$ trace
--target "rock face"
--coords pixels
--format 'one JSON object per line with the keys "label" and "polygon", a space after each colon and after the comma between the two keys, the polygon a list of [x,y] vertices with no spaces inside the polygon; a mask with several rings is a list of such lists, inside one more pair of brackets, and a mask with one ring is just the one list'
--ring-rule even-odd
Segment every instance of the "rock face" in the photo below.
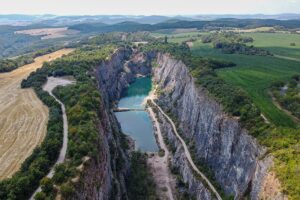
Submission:
{"label": "rock face", "polygon": [[172,129],[172,127],[160,112],[157,116],[160,122],[160,127],[164,138],[168,143],[171,148],[172,152],[172,156],[170,165],[173,172],[177,173],[185,184],[184,189],[180,185],[182,192],[186,192],[191,198],[195,198],[201,200],[208,200],[212,199],[211,193],[206,187],[195,175],[184,153],[184,150],[180,141],[176,138],[175,134]]}
{"label": "rock face", "polygon": [[137,75],[146,75],[151,73],[150,63],[147,62],[151,59],[146,59],[145,55],[141,53],[136,53],[128,48],[120,48],[112,55],[110,60],[102,63],[102,64],[95,68],[94,73],[102,98],[101,107],[99,108],[101,121],[99,124],[99,160],[94,160],[88,159],[81,170],[82,170],[81,178],[76,189],[76,199],[106,200],[107,199],[128,199],[126,191],[125,178],[128,173],[130,165],[129,160],[129,150],[123,150],[122,145],[127,138],[121,134],[120,127],[112,111],[113,102],[118,101],[121,96],[122,92],[130,83],[134,81]]}
{"label": "rock face", "polygon": [[94,75],[98,84],[101,95],[101,105],[99,109],[100,118],[101,120],[98,127],[99,131],[98,139],[98,153],[99,155],[97,160],[91,159],[87,159],[82,166],[80,180],[74,180],[76,183],[76,192],[75,199],[107,200],[108,199],[127,199],[125,180],[127,174],[130,166],[129,161],[129,151],[122,148],[123,141],[128,139],[121,134],[119,125],[111,109],[109,101],[117,100],[120,96],[122,91],[133,78],[131,76],[121,72],[121,69],[125,60],[129,58],[131,51],[127,49],[123,49],[113,53],[111,60],[104,63],[95,68]]}
{"label": "rock face", "polygon": [[[272,158],[264,156],[266,152],[247,131],[241,127],[237,119],[228,116],[222,110],[222,106],[202,88],[195,85],[193,79],[189,74],[187,67],[180,61],[173,59],[168,55],[152,53],[148,54],[140,53],[128,48],[120,48],[112,55],[111,59],[96,67],[94,72],[103,101],[100,110],[102,118],[99,128],[99,146],[102,150],[98,160],[88,160],[84,166],[83,175],[77,190],[78,199],[126,199],[125,176],[129,169],[128,154],[122,147],[122,138],[117,120],[111,110],[114,101],[118,101],[124,89],[140,75],[147,75],[152,72],[153,78],[158,84],[161,94],[157,103],[177,120],[179,129],[182,135],[190,146],[195,151],[197,158],[211,169],[217,181],[227,195],[233,194],[236,200],[248,195],[251,199],[258,199],[261,192],[262,184],[266,184],[264,178],[272,163]],[[181,145],[176,139],[169,124],[161,117],[163,134],[174,148],[171,163],[176,169],[187,187],[187,192],[199,199],[213,199],[212,195],[191,169],[184,155]],[[156,60],[156,65],[151,67],[152,60]]]}
{"label": "rock face", "polygon": [[256,140],[248,134],[246,130],[241,127],[237,119],[228,116],[222,110],[222,106],[218,103],[208,94],[206,90],[195,85],[193,79],[189,73],[187,67],[180,61],[173,59],[168,55],[164,54],[158,54],[157,59],[157,67],[153,68],[153,77],[161,90],[161,94],[158,102],[164,110],[169,112],[178,120],[178,124],[183,136],[194,148],[197,158],[207,165],[213,171],[215,178],[227,195],[232,194],[238,199],[246,195],[250,195],[251,199],[258,199],[259,194],[262,182],[267,171],[272,163],[271,159],[268,157],[261,159],[266,152],[264,148],[257,144]]}
{"label": "rock face", "polygon": [[106,104],[119,100],[124,89],[128,87],[130,83],[132,83],[139,75],[143,76],[151,74],[151,55],[146,55],[142,53],[135,52],[129,48],[119,48],[112,56],[110,60],[105,62],[99,67],[97,68],[95,73],[97,78],[100,91],[102,91]]}

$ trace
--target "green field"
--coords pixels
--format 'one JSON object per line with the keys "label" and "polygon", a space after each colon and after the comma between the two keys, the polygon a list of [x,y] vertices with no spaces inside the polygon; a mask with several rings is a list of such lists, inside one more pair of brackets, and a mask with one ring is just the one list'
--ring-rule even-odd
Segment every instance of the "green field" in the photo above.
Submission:
{"label": "green field", "polygon": [[[295,123],[288,115],[277,108],[273,103],[269,93],[269,88],[272,82],[279,80],[287,80],[293,75],[300,72],[300,62],[291,60],[272,57],[254,56],[234,54],[225,54],[218,50],[212,48],[210,44],[204,44],[199,40],[197,40],[192,48],[192,52],[196,55],[207,57],[222,59],[236,63],[237,67],[218,71],[218,75],[228,82],[244,89],[249,95],[267,118],[277,126],[296,127]],[[268,50],[276,55],[293,58],[294,59],[300,59],[300,34],[276,33],[246,33],[243,35],[252,37],[254,39],[253,46],[260,47]],[[169,34],[154,34],[161,37],[165,35],[169,37],[169,42],[179,43],[199,34],[206,34],[199,32],[189,32],[191,33]],[[295,43],[297,46],[291,46],[290,43]]]}
{"label": "green field", "polygon": [[[223,69],[218,71],[218,75],[231,84],[241,87],[247,92],[254,102],[261,110],[264,115],[273,123],[278,126],[292,127],[296,127],[295,122],[286,114],[280,110],[274,105],[270,96],[268,93],[269,88],[272,83],[277,80],[287,80],[293,75],[300,72],[300,62],[272,57],[242,55],[236,54],[225,54],[218,50],[212,48],[210,44],[203,44],[199,41],[196,41],[192,49],[192,52],[197,55],[231,61],[237,64],[237,66],[233,68]],[[254,33],[250,35],[258,34],[262,42],[266,38],[265,43],[259,45],[261,46],[265,46],[269,45],[269,48],[278,49],[277,45],[283,44],[283,39],[276,42],[272,48],[270,40],[275,34],[276,38],[282,38],[284,34],[280,35],[271,33],[263,34]],[[285,50],[284,56],[290,56],[294,55],[292,49],[291,51]],[[300,43],[300,36],[299,39],[293,42]],[[258,43],[259,39],[255,42]],[[286,39],[286,43],[288,39]],[[286,45],[286,49],[288,49]]]}
{"label": "green field", "polygon": [[[248,33],[243,35],[247,36],[251,36],[254,40],[253,45],[257,47],[261,47],[270,51],[274,54],[277,54],[282,56],[286,56],[294,58],[300,59],[300,34],[279,33]],[[296,46],[291,46],[290,44],[295,42]]]}
{"label": "green field", "polygon": [[180,43],[187,40],[191,38],[193,38],[197,39],[199,34],[202,35],[206,33],[194,31],[193,32],[177,33],[172,32],[166,33],[154,32],[150,34],[154,37],[158,37],[163,38],[166,36],[168,37],[168,41],[174,43]]}

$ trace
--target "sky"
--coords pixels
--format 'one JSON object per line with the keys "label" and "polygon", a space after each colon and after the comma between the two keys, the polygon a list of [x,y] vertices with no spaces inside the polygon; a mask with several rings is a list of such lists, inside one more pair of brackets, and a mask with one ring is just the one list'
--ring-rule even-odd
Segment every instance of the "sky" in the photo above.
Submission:
{"label": "sky", "polygon": [[300,0],[0,0],[0,14],[45,14],[68,15],[107,15],[111,14],[134,15],[184,15],[207,14],[268,14],[291,13],[300,13]]}

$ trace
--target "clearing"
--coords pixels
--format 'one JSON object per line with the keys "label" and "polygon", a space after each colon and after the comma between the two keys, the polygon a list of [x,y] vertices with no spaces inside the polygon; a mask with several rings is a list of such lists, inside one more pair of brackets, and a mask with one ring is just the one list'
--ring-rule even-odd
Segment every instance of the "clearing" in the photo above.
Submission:
{"label": "clearing", "polygon": [[11,177],[20,167],[24,160],[32,153],[33,149],[41,143],[45,136],[47,127],[48,115],[48,109],[39,99],[36,95],[33,89],[21,89],[20,85],[22,80],[28,77],[30,73],[41,67],[44,62],[53,60],[71,52],[74,49],[63,49],[58,51],[36,58],[34,63],[26,65],[8,73],[1,73],[0,76],[0,180]]}

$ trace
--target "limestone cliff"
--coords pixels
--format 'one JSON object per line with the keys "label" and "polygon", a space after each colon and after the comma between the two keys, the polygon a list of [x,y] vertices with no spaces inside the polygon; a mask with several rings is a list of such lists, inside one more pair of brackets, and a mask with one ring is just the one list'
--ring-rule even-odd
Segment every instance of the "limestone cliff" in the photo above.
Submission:
{"label": "limestone cliff", "polygon": [[252,199],[258,199],[258,197],[265,174],[272,164],[272,159],[269,157],[264,157],[266,149],[259,145],[253,137],[248,134],[247,130],[242,128],[237,119],[229,116],[223,112],[222,107],[214,98],[210,96],[206,90],[196,85],[187,68],[181,61],[176,60],[165,54],[158,54],[156,61],[157,65],[153,70],[153,77],[161,91],[158,103],[178,121],[178,127],[181,131],[183,136],[194,149],[198,159],[204,163],[213,171],[215,178],[222,188],[227,194],[233,194],[237,199],[249,194]]}
{"label": "limestone cliff", "polygon": [[[94,73],[103,99],[103,103],[100,109],[103,120],[99,126],[99,131],[102,139],[101,144],[103,151],[99,161],[88,161],[86,167],[90,171],[97,171],[96,175],[90,172],[85,173],[85,179],[89,184],[82,184],[82,190],[81,194],[88,193],[89,197],[81,195],[79,199],[106,199],[114,193],[113,199],[126,199],[124,176],[129,168],[127,153],[121,148],[120,129],[115,117],[111,110],[114,103],[119,100],[124,89],[140,75],[148,75],[152,72],[153,79],[158,84],[161,94],[157,103],[177,120],[179,129],[182,135],[201,161],[211,169],[217,182],[228,195],[233,194],[237,200],[247,195],[252,199],[258,199],[262,186],[265,182],[265,177],[272,163],[272,158],[266,155],[266,149],[259,145],[253,137],[248,134],[247,130],[243,129],[236,118],[231,117],[223,112],[222,106],[204,89],[196,85],[187,68],[183,63],[166,54],[146,54],[127,48],[119,48],[112,56],[110,60],[103,63],[95,69]],[[171,162],[172,166],[176,167],[184,183],[188,184],[187,191],[198,199],[213,199],[211,193],[191,169],[183,154],[182,148],[172,132],[167,122],[161,117],[163,134],[175,148]],[[150,66],[154,58],[156,62],[156,66]],[[118,167],[120,161],[125,164]]]}

